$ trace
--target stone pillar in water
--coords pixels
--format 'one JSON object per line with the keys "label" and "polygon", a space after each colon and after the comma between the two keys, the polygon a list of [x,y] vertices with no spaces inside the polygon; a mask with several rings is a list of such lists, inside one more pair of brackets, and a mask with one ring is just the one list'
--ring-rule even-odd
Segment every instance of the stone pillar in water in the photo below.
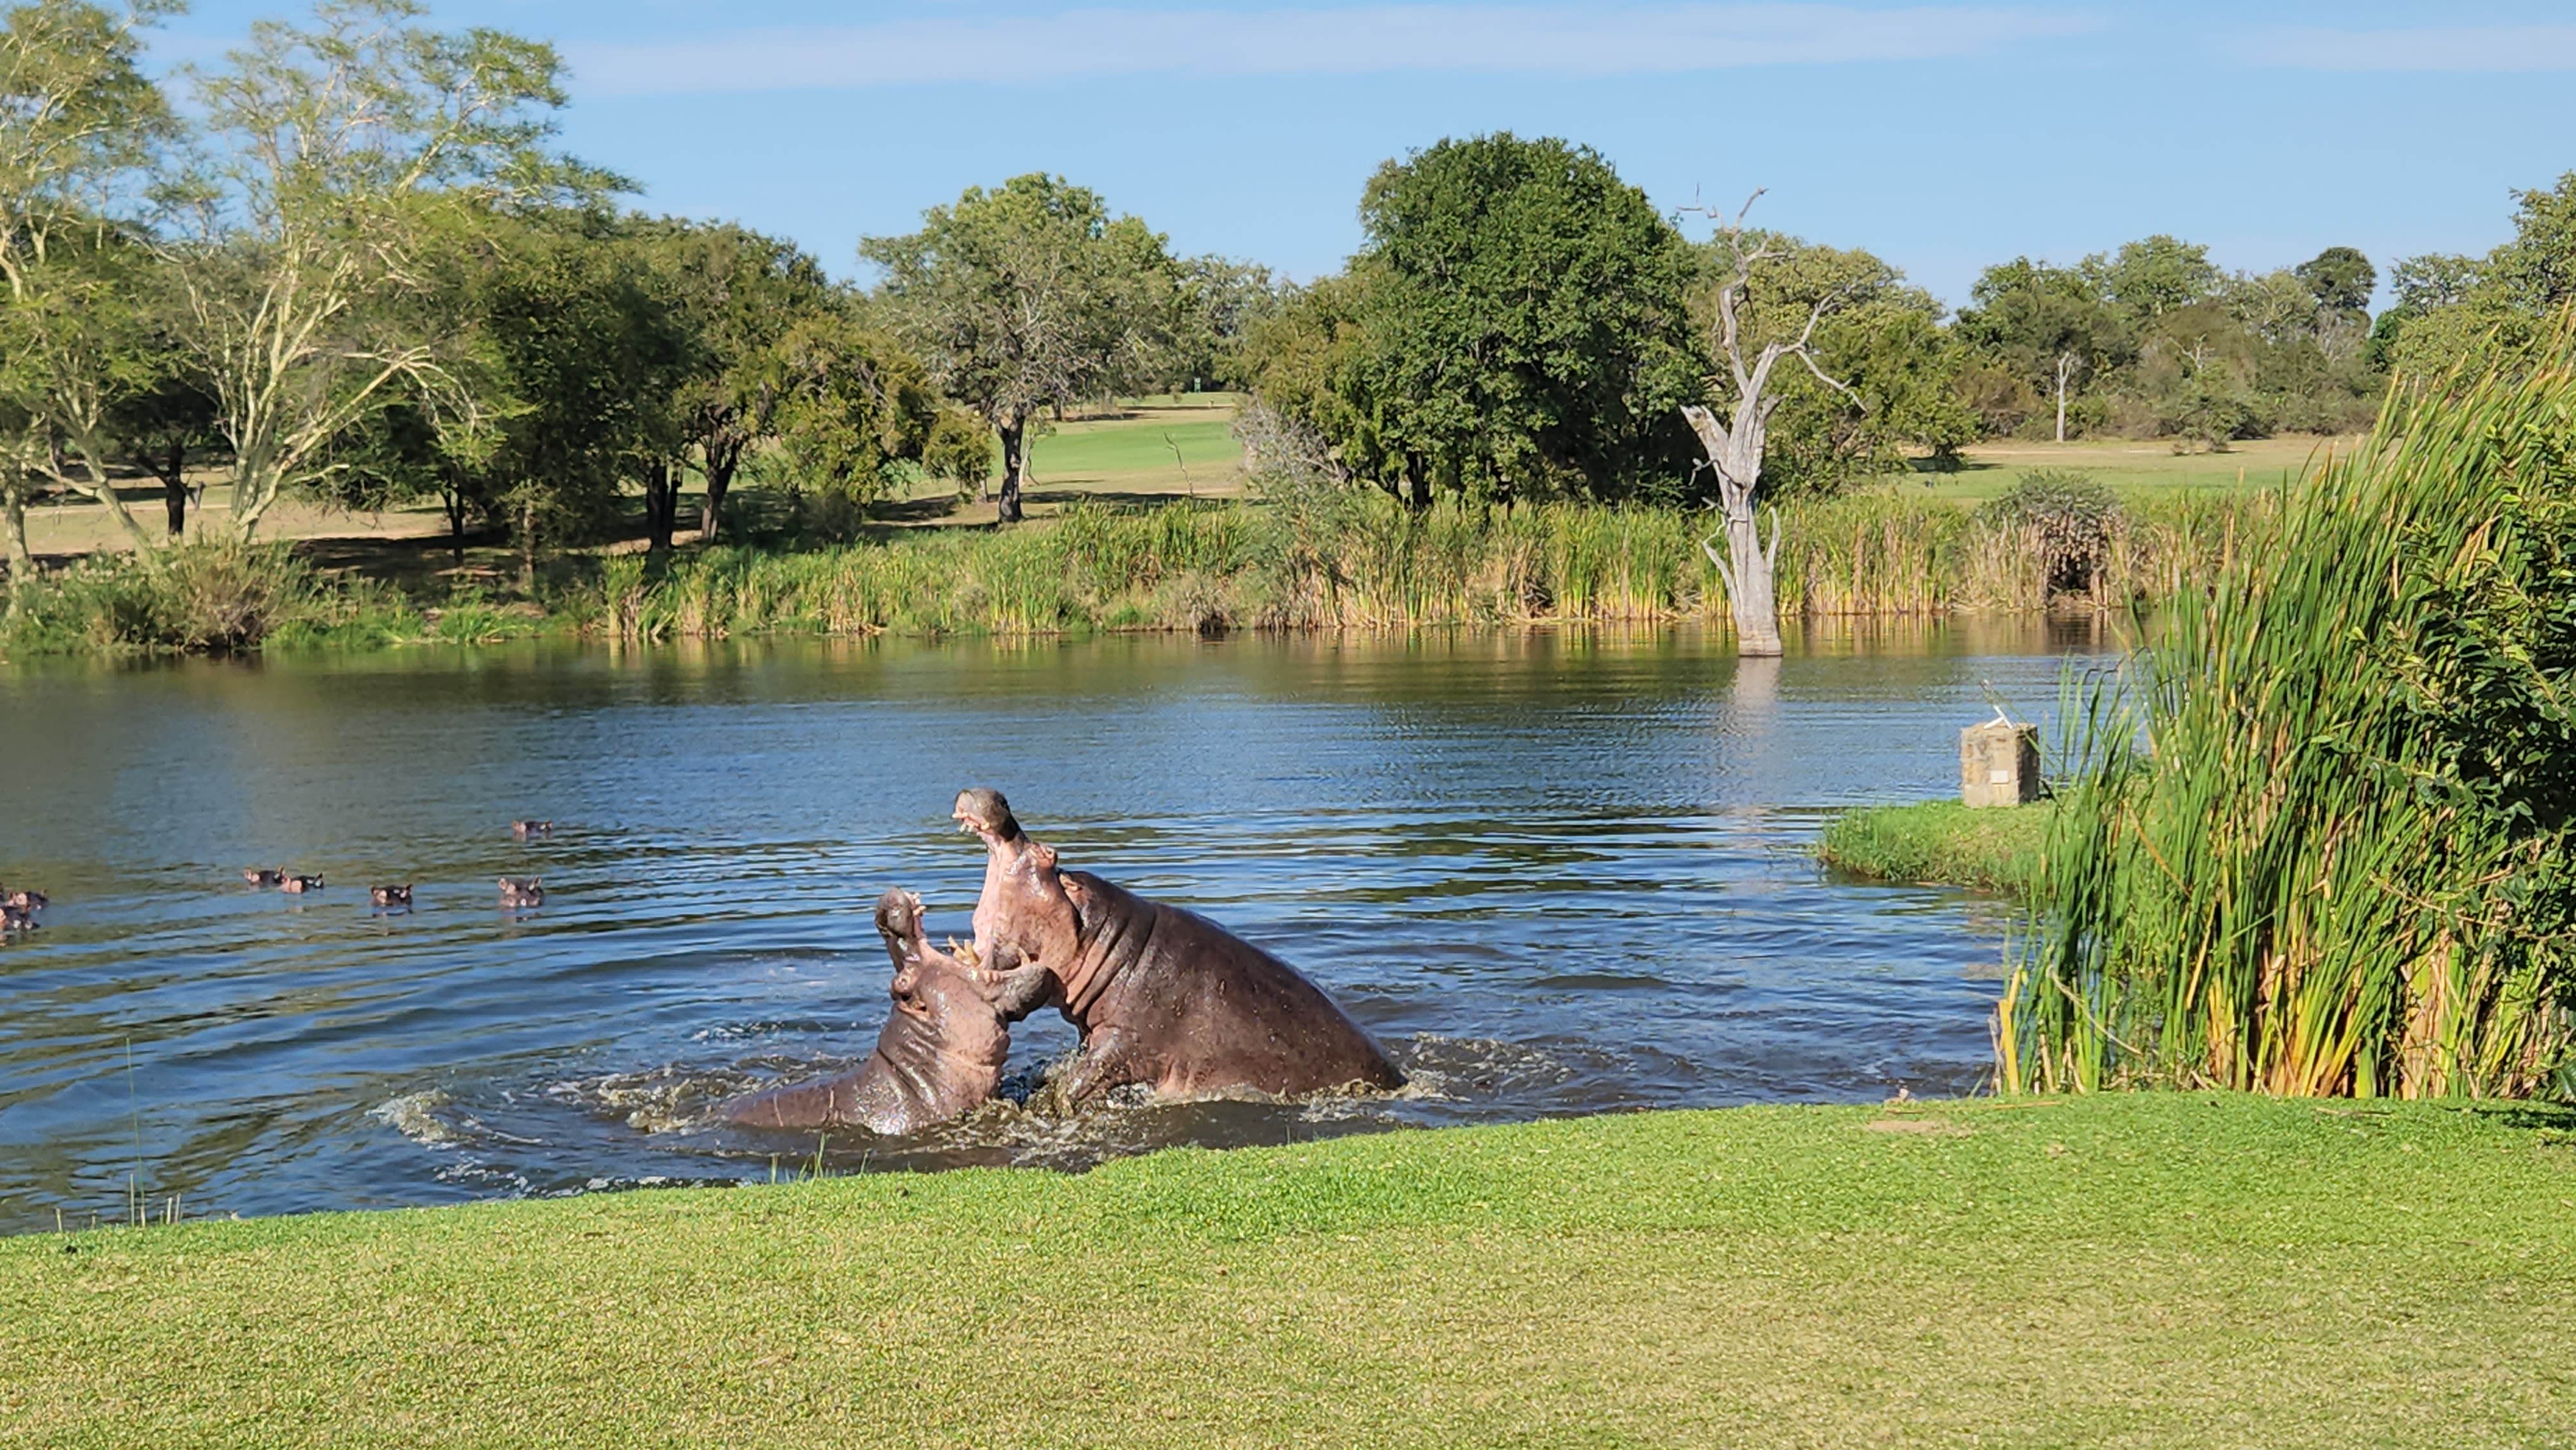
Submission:
{"label": "stone pillar in water", "polygon": [[1961,796],[1966,807],[2016,806],[2037,800],[2041,788],[2037,726],[1994,720],[1969,727],[1960,732]]}

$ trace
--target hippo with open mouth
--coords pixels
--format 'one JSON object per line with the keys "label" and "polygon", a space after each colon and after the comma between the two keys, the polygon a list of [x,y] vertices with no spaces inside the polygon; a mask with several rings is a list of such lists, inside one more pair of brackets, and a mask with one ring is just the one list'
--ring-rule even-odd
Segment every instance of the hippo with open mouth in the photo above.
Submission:
{"label": "hippo with open mouth", "polygon": [[1081,1046],[1058,1082],[1066,1102],[1074,1106],[1117,1086],[1140,1083],[1165,1096],[1248,1090],[1286,1096],[1342,1087],[1398,1088],[1405,1080],[1369,1035],[1309,979],[1277,957],[1194,912],[1143,898],[1088,872],[1059,870],[1055,851],[1027,836],[999,792],[978,788],[959,795],[954,818],[984,841],[988,851],[986,881],[975,912],[976,952],[990,967],[1042,968],[1054,981],[1050,999],[1081,1032]]}
{"label": "hippo with open mouth", "polygon": [[851,1071],[820,1080],[783,1086],[730,1102],[723,1111],[729,1121],[758,1128],[791,1130],[852,1125],[885,1134],[906,1134],[963,1115],[995,1096],[1009,1051],[1008,1025],[1043,1005],[1055,983],[1038,967],[1003,973],[981,971],[930,945],[923,935],[921,899],[896,888],[885,893],[876,908],[876,925],[895,968],[891,991],[894,1007],[870,1055]]}

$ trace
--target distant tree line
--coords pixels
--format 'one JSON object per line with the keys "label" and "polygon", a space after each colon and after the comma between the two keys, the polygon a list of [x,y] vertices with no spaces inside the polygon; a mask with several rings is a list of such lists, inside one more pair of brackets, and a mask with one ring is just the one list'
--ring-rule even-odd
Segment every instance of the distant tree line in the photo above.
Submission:
{"label": "distant tree line", "polygon": [[[1711,439],[1762,439],[1754,464],[1767,494],[1825,491],[1908,467],[1944,467],[1978,439],[2123,436],[2211,447],[2283,430],[2347,431],[2371,418],[2391,374],[2521,345],[2576,292],[2576,177],[2521,197],[2516,239],[2485,258],[2418,256],[2394,264],[2395,306],[2372,318],[2377,269],[2350,247],[2265,275],[2225,272],[2200,247],[2159,235],[2063,266],[2022,258],[1986,270],[1956,315],[1880,258],[1765,231],[1737,215],[1697,243],[1589,148],[1500,134],[1445,142],[1379,169],[1361,198],[1365,242],[1341,272],[1293,287],[1253,263],[1174,256],[1164,236],[1061,177],[1025,175],[927,211],[919,231],[863,243],[876,285],[847,285],[794,245],[732,224],[649,217],[618,205],[629,184],[560,153],[551,117],[565,101],[552,49],[496,30],[438,30],[416,0],[322,0],[304,23],[261,22],[223,62],[174,75],[182,106],[140,67],[142,38],[176,0],[22,0],[0,14],[0,524],[14,569],[28,568],[25,508],[53,493],[95,500],[142,549],[181,531],[199,480],[229,484],[228,529],[247,538],[289,496],[353,508],[436,501],[456,538],[498,530],[526,552],[634,528],[670,548],[690,489],[700,539],[719,538],[736,484],[752,478],[829,526],[923,475],[973,491],[1000,470],[1000,517],[1018,518],[1031,438],[1067,407],[1115,396],[1209,388],[1250,394],[1244,433],[1265,468],[1405,499],[1711,501],[1752,486],[1712,453]],[[112,486],[141,474],[162,481],[164,527],[146,528]]]}

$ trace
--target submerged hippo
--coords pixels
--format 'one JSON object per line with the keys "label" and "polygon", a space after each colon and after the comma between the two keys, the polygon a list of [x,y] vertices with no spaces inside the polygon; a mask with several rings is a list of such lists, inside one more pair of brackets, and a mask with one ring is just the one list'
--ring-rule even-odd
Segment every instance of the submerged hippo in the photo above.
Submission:
{"label": "submerged hippo", "polygon": [[1071,1105],[1123,1084],[1143,1084],[1163,1095],[1249,1089],[1284,1096],[1353,1085],[1392,1090],[1404,1081],[1376,1043],[1313,982],[1277,957],[1193,912],[1145,899],[1090,873],[1060,871],[1054,850],[1028,837],[999,793],[978,788],[959,795],[954,817],[987,844],[987,877],[975,917],[977,952],[989,963],[1040,968],[1052,978],[1051,998],[1081,1033],[1081,1046],[1059,1083]]}
{"label": "submerged hippo", "polygon": [[896,888],[880,898],[875,920],[895,969],[891,993],[895,1005],[870,1055],[849,1073],[782,1087],[731,1102],[724,1111],[728,1120],[760,1128],[789,1129],[853,1126],[888,1134],[912,1132],[966,1113],[995,1095],[1009,1051],[1008,1023],[1037,1009],[1053,989],[1053,980],[1036,967],[1013,973],[982,972],[931,946],[923,936],[920,898]]}

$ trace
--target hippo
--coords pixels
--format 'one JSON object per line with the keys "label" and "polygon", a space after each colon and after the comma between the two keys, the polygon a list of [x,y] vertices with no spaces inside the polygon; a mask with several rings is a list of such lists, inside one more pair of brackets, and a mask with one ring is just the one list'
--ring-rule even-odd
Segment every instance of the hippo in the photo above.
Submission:
{"label": "hippo", "polygon": [[896,971],[891,988],[894,1007],[870,1055],[853,1070],[833,1077],[776,1088],[729,1103],[723,1113],[732,1122],[765,1129],[808,1129],[852,1125],[885,1134],[910,1133],[962,1115],[995,1096],[1009,1052],[1008,1024],[1036,1010],[1053,988],[1053,978],[1036,967],[1000,973],[982,971],[928,944],[923,934],[921,901],[911,893],[894,888],[877,904],[876,924]]}
{"label": "hippo", "polygon": [[985,893],[976,910],[976,951],[986,962],[1041,968],[1052,978],[1051,1002],[1080,1030],[1081,1046],[1057,1083],[1065,1102],[1075,1106],[1112,1088],[1139,1083],[1162,1095],[1201,1095],[1243,1089],[1283,1096],[1357,1085],[1392,1090],[1405,1081],[1371,1037],[1315,984],[1281,959],[1194,912],[1142,898],[1092,873],[1060,870],[1054,850],[1028,837],[999,792],[974,788],[958,796],[954,817],[988,847]]}

